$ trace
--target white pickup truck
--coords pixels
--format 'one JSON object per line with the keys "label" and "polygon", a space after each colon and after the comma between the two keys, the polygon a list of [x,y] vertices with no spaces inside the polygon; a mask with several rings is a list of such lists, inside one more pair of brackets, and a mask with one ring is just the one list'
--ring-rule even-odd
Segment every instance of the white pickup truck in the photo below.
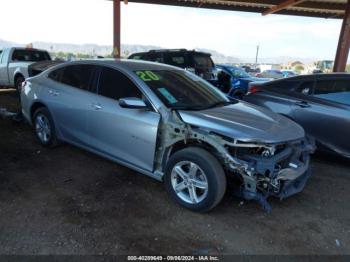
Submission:
{"label": "white pickup truck", "polygon": [[18,91],[21,86],[23,81],[28,77],[33,75],[32,71],[31,73],[32,68],[31,68],[34,63],[45,61],[51,61],[51,57],[47,51],[30,48],[20,48],[14,47],[12,48],[6,48],[0,51],[0,86],[15,87]]}

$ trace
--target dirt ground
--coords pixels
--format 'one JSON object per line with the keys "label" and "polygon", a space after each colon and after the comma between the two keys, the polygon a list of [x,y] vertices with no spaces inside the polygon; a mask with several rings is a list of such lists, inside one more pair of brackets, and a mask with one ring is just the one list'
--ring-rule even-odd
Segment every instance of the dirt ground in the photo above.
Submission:
{"label": "dirt ground", "polygon": [[[350,161],[322,154],[314,156],[312,163],[313,175],[302,193],[281,202],[276,199],[270,201],[273,207],[272,213],[266,214],[256,202],[243,202],[228,193],[221,204],[209,214],[197,214],[179,207],[168,197],[161,183],[97,156],[69,145],[63,145],[55,149],[45,149],[36,142],[29,125],[0,117],[0,254],[131,254],[135,255],[166,254],[350,254]],[[0,90],[0,106],[13,111],[17,109],[17,100],[14,92]]]}

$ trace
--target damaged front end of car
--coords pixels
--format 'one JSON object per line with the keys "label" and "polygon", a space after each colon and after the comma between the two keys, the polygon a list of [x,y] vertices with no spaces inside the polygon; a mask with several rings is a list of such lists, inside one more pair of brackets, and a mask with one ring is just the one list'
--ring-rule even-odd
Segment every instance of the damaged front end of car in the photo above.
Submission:
{"label": "damaged front end of car", "polygon": [[271,211],[271,207],[267,200],[271,196],[283,199],[302,191],[306,182],[310,175],[309,165],[310,155],[315,149],[314,142],[305,138],[279,143],[265,143],[261,141],[253,141],[233,139],[209,130],[209,129],[198,127],[184,122],[176,111],[171,111],[162,119],[159,132],[158,149],[156,155],[156,173],[161,177],[167,161],[179,142],[186,144],[194,144],[205,148],[213,153],[222,164],[228,176],[232,175],[240,182],[234,193],[238,196],[244,199],[258,201],[266,212]]}
{"label": "damaged front end of car", "polygon": [[283,199],[302,191],[311,173],[309,168],[310,154],[314,152],[315,148],[314,143],[307,139],[301,139],[299,140],[276,144],[260,144],[236,142],[229,145],[229,151],[231,156],[245,163],[239,169],[235,163],[230,164],[230,168],[232,172],[240,177],[242,184],[236,191],[236,195],[248,200],[257,200],[267,212],[271,211],[271,207],[267,200],[269,196],[277,197]]}

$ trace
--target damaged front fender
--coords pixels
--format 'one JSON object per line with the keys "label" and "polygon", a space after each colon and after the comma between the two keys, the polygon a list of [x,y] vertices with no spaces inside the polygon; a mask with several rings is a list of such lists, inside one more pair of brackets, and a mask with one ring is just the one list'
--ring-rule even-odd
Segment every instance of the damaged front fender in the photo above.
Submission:
{"label": "damaged front fender", "polygon": [[209,145],[213,150],[215,155],[220,161],[226,171],[227,175],[232,175],[238,177],[241,182],[236,194],[241,197],[248,200],[256,200],[262,205],[265,210],[269,211],[271,208],[267,201],[269,196],[278,197],[282,199],[288,197],[301,191],[310,175],[309,166],[309,155],[314,151],[315,147],[313,143],[306,139],[302,139],[298,140],[275,144],[264,144],[259,141],[258,143],[253,141],[241,141],[237,139],[226,137],[204,128],[195,127],[184,122],[176,111],[169,111],[162,120],[159,131],[159,138],[157,147],[155,172],[161,177],[163,176],[166,164],[173,151],[175,145],[179,142],[186,144],[190,142],[205,145]]}

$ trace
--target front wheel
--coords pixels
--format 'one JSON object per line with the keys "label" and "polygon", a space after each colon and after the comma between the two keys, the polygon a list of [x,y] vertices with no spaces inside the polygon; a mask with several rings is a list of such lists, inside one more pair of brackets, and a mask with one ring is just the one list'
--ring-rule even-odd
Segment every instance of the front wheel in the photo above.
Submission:
{"label": "front wheel", "polygon": [[175,153],[169,160],[167,166],[164,180],[167,191],[174,200],[182,206],[194,211],[205,212],[210,210],[216,206],[222,199],[226,190],[226,177],[222,167],[216,158],[210,153],[203,149],[195,147],[189,147]]}

